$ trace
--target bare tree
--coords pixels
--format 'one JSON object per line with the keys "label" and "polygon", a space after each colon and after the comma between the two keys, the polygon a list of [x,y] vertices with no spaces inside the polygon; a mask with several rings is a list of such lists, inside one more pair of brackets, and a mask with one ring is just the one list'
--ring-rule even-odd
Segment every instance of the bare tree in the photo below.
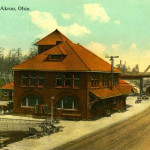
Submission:
{"label": "bare tree", "polygon": [[29,53],[27,57],[28,58],[30,58],[38,54],[38,48],[36,44],[37,41],[39,41],[39,39],[36,39],[31,45],[31,47],[29,51]]}
{"label": "bare tree", "polygon": [[3,73],[3,69],[5,68],[3,68],[4,58],[4,50],[6,50],[2,47],[0,47],[0,77]]}

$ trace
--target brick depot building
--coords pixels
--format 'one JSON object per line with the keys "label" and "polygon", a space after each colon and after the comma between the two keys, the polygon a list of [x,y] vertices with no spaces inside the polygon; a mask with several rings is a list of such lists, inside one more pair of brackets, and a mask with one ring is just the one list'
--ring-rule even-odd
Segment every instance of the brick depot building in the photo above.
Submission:
{"label": "brick depot building", "polygon": [[13,67],[14,73],[14,113],[19,114],[46,115],[50,115],[50,109],[52,104],[54,108],[54,116],[62,118],[70,118],[91,119],[95,117],[101,116],[105,114],[106,110],[110,110],[111,112],[126,109],[126,98],[132,90],[132,86],[127,83],[119,78],[120,71],[114,67],[113,80],[113,89],[110,88],[111,84],[111,65],[82,46],[82,45],[73,43],[59,31],[56,30],[36,43],[38,47],[38,55],[31,58],[18,65]]}

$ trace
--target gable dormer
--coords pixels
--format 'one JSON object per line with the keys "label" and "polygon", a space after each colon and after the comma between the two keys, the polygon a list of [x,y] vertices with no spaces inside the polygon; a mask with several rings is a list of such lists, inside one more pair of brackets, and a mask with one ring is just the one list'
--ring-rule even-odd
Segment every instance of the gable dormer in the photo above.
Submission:
{"label": "gable dormer", "polygon": [[56,29],[56,30],[42,39],[35,44],[38,46],[38,54],[39,54],[48,50],[49,49],[50,49],[62,43],[63,42],[67,42],[65,41],[71,42],[70,40],[59,31]]}
{"label": "gable dormer", "polygon": [[67,55],[67,54],[65,50],[61,44],[54,47],[54,48],[49,50],[49,53],[45,52],[45,55],[47,55],[46,61],[60,61],[64,59]]}

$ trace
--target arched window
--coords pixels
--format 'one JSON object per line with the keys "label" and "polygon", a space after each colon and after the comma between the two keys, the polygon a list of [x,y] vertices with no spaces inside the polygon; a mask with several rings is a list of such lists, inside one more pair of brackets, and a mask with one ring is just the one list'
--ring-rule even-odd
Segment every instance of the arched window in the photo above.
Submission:
{"label": "arched window", "polygon": [[64,97],[60,99],[57,105],[57,108],[64,109],[71,109],[76,110],[78,107],[76,100],[71,96],[64,96]]}
{"label": "arched window", "polygon": [[22,103],[22,107],[34,107],[36,105],[40,104],[40,98],[37,96],[33,94],[29,94],[31,95],[28,95],[23,99]]}

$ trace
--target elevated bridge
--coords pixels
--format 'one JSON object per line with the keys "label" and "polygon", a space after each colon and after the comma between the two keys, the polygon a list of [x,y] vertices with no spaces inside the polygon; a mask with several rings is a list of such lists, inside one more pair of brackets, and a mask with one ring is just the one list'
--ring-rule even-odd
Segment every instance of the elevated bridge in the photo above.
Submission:
{"label": "elevated bridge", "polygon": [[150,73],[142,72],[141,73],[133,74],[129,73],[131,74],[127,73],[122,73],[120,74],[120,78],[125,79],[131,80],[136,79],[140,81],[140,94],[144,93],[143,92],[143,79],[146,78],[150,78]]}

